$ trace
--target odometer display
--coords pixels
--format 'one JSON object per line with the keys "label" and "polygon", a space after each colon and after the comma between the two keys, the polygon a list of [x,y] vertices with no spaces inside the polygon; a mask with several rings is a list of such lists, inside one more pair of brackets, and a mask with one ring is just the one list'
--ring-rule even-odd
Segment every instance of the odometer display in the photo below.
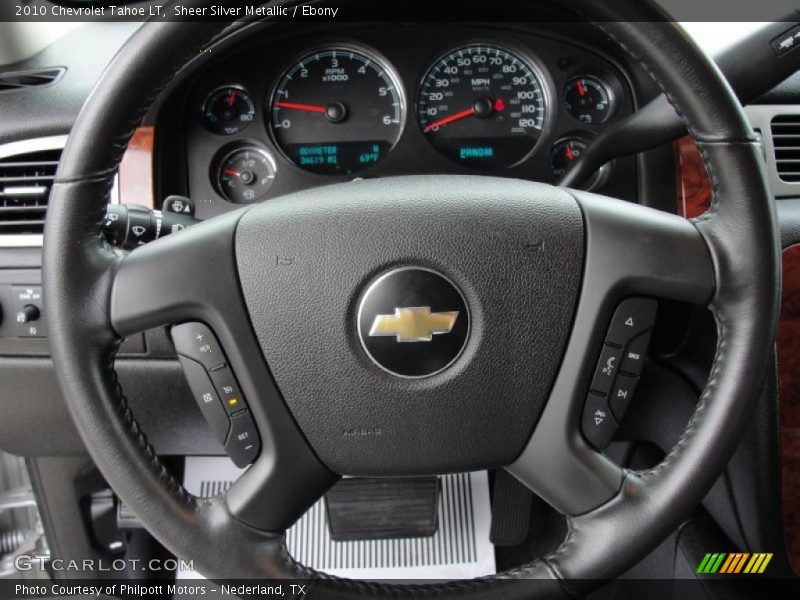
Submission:
{"label": "odometer display", "polygon": [[386,63],[373,54],[343,46],[309,53],[297,61],[281,76],[271,100],[271,130],[275,142],[289,159],[303,169],[322,174],[348,174],[370,166],[383,159],[393,147],[400,136],[404,120],[404,97],[398,81]]}
{"label": "odometer display", "polygon": [[423,78],[417,104],[418,120],[423,132],[434,146],[445,156],[456,162],[482,169],[510,167],[527,158],[537,145],[546,122],[547,96],[542,80],[530,62],[510,50],[495,45],[472,44],[451,51],[436,61]]}

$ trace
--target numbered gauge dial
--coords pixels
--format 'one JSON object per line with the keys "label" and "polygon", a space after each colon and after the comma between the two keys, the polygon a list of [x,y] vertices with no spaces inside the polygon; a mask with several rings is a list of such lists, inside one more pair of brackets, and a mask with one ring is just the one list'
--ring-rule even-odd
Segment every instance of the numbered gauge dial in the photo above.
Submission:
{"label": "numbered gauge dial", "polygon": [[536,147],[542,135],[547,119],[547,93],[541,77],[531,62],[519,54],[499,46],[483,44],[472,44],[453,50],[437,60],[423,79],[417,102],[417,116],[422,131],[437,150],[452,160],[472,167],[484,169],[510,167],[527,158]]}
{"label": "numbered gauge dial", "polygon": [[615,97],[609,86],[597,77],[591,76],[579,76],[569,80],[564,91],[563,98],[565,106],[571,115],[582,123],[593,125],[602,124],[609,119],[615,107]]}
{"label": "numbered gauge dial", "polygon": [[276,167],[273,159],[266,150],[258,147],[243,147],[231,151],[224,155],[219,162],[216,180],[217,187],[220,193],[233,203],[250,203],[264,198],[275,179]]}
{"label": "numbered gauge dial", "polygon": [[223,135],[233,135],[243,130],[254,120],[255,108],[250,96],[244,88],[237,86],[227,86],[218,89],[211,93],[204,103],[202,115],[204,124],[211,132]]}
{"label": "numbered gauge dial", "polygon": [[[575,137],[571,137],[560,140],[552,147],[550,155],[550,168],[554,183],[560,181],[567,172],[573,162],[577,160],[586,150],[589,142],[583,138]],[[584,189],[591,190],[599,187],[608,180],[612,164],[608,163],[602,167],[581,186]]]}
{"label": "numbered gauge dial", "polygon": [[402,131],[405,115],[405,100],[399,81],[387,63],[372,53],[354,48],[336,47],[307,54],[286,70],[279,80],[271,99],[270,114],[270,128],[275,143],[290,160],[301,168],[320,174],[348,174],[368,167],[382,160],[395,145]]}

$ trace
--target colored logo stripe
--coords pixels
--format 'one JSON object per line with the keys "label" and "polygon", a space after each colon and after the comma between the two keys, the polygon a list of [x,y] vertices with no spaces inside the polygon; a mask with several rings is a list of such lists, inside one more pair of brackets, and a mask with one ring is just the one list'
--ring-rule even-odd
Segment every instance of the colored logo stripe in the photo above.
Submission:
{"label": "colored logo stripe", "polygon": [[764,572],[767,566],[773,557],[773,553],[706,553],[703,559],[697,569],[697,574],[737,574],[741,573],[750,574],[760,574]]}

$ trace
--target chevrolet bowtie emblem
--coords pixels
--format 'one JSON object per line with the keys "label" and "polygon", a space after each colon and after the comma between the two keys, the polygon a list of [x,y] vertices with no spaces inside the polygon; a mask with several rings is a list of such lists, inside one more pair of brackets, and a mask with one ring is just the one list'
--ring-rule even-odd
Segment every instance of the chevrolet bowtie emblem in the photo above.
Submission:
{"label": "chevrolet bowtie emblem", "polygon": [[369,333],[369,337],[388,336],[394,336],[398,342],[431,342],[433,335],[447,334],[451,332],[459,315],[459,311],[432,313],[430,307],[411,307],[407,308],[396,308],[394,314],[385,314],[376,316]]}

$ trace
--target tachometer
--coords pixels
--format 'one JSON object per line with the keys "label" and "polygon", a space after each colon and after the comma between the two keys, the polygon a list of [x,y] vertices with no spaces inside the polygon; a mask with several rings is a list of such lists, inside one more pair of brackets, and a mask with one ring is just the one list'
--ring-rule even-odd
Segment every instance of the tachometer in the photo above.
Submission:
{"label": "tachometer", "polygon": [[297,60],[281,77],[271,98],[271,132],[276,143],[288,158],[303,169],[324,174],[346,174],[365,168],[383,159],[394,146],[401,134],[405,116],[405,100],[399,81],[387,64],[373,53],[346,47],[334,47],[310,53]]}
{"label": "tachometer", "polygon": [[513,166],[526,158],[536,147],[544,129],[547,118],[547,92],[542,80],[531,62],[512,50],[489,44],[471,44],[454,50],[439,58],[428,71],[422,82],[417,103],[418,120],[424,134],[441,153],[452,160],[478,168],[492,168]]}

